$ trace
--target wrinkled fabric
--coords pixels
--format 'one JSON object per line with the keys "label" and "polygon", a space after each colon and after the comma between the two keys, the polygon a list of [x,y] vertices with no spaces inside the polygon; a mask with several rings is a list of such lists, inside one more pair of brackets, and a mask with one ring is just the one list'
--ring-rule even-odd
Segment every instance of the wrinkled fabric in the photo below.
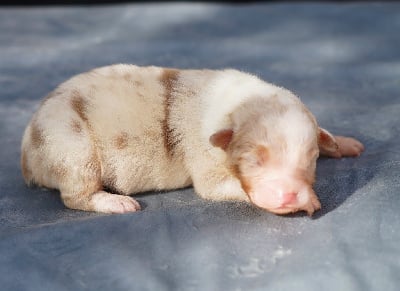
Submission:
{"label": "wrinkled fabric", "polygon": [[[169,3],[163,4],[133,4],[81,7],[0,8],[0,289],[5,290],[340,290],[399,290],[400,282],[400,47],[400,5],[396,3],[271,4],[267,3],[243,5]],[[323,207],[311,219],[303,214],[276,216],[245,203],[204,201],[196,196],[192,188],[166,192],[137,195],[144,211],[122,215],[107,215],[70,210],[64,207],[57,191],[26,187],[19,167],[20,143],[24,128],[43,96],[72,75],[97,67],[115,63],[128,63],[186,68],[236,68],[258,75],[264,79],[294,91],[313,112],[322,126],[336,134],[355,136],[365,144],[366,151],[360,158],[332,159],[321,158],[318,162],[316,189]]]}

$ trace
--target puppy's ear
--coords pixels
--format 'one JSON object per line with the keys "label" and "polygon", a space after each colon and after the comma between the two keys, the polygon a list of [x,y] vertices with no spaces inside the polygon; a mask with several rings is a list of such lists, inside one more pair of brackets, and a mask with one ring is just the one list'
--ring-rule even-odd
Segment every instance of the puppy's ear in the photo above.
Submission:
{"label": "puppy's ear", "polygon": [[233,134],[233,130],[231,129],[223,129],[225,130],[221,130],[212,135],[211,135],[209,139],[211,144],[216,147],[218,147],[224,150],[225,151],[228,147],[232,139]]}
{"label": "puppy's ear", "polygon": [[333,135],[326,130],[322,128],[318,128],[318,144],[320,152],[320,155],[323,155],[333,157],[340,157],[341,155],[339,151],[339,147]]}

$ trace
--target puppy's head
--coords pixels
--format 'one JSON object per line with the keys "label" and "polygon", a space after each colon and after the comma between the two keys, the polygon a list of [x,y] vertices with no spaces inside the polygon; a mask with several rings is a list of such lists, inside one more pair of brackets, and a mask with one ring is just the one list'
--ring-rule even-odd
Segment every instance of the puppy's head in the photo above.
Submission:
{"label": "puppy's head", "polygon": [[211,136],[210,141],[214,146],[219,147],[225,151],[229,162],[235,174],[241,182],[243,189],[255,205],[278,214],[284,214],[299,211],[305,211],[310,215],[320,208],[320,203],[312,188],[315,180],[316,162],[319,155],[319,148],[318,143],[323,134],[326,142],[335,142],[330,139],[331,135],[326,136],[325,132],[320,130],[314,117],[303,104],[295,99],[285,103],[277,98],[274,100],[253,99],[243,104],[232,113],[232,128],[221,130]]}

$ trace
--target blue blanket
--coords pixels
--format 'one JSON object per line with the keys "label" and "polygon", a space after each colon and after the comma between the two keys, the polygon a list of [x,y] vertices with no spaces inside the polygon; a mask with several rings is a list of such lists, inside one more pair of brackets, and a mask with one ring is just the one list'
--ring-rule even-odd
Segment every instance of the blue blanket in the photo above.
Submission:
{"label": "blue blanket", "polygon": [[[253,4],[233,6],[221,4],[170,3],[166,4],[132,4],[86,7],[1,8],[0,14],[0,290],[323,290],[400,290],[400,54],[400,3],[306,4]],[[192,188],[162,193],[147,193],[137,196],[144,211],[123,215],[107,215],[70,210],[64,207],[56,191],[26,187],[21,176],[19,162],[20,142],[24,128],[44,95],[70,76],[93,68],[114,63],[128,63],[186,68],[234,68],[247,71],[296,92],[317,117],[321,125],[334,133],[356,137],[366,145],[366,152],[358,159],[320,159],[318,163],[316,190],[323,208],[311,218],[304,215],[276,216],[245,203],[204,201],[195,195]]]}

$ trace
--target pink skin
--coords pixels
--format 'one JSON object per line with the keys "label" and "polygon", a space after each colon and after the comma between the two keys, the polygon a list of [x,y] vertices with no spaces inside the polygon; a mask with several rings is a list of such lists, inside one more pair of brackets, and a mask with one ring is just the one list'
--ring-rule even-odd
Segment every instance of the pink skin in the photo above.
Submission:
{"label": "pink skin", "polygon": [[248,193],[250,199],[252,203],[271,212],[278,214],[283,214],[301,211],[306,211],[308,215],[312,215],[314,211],[319,210],[321,206],[312,188],[312,185],[304,180],[295,176],[289,175],[281,175],[281,177],[275,179],[271,179],[268,177],[264,177],[260,179],[249,179],[248,181],[250,185],[252,185],[251,189]]}
{"label": "pink skin", "polygon": [[[309,216],[322,207],[312,187],[312,182],[306,181],[314,181],[312,177],[315,173],[306,173],[303,171],[298,171],[294,170],[294,174],[290,174],[287,170],[281,169],[275,169],[274,174],[267,170],[262,174],[254,174],[247,177],[242,177],[246,182],[247,185],[251,185],[248,190],[248,195],[252,203],[257,206],[277,214],[285,214],[300,211],[306,211]],[[332,152],[324,152],[324,154],[330,157],[339,158],[349,156],[354,157],[359,156],[365,147],[358,141],[352,138],[342,137],[334,137],[337,144],[336,150]],[[265,172],[269,173],[266,176]]]}

